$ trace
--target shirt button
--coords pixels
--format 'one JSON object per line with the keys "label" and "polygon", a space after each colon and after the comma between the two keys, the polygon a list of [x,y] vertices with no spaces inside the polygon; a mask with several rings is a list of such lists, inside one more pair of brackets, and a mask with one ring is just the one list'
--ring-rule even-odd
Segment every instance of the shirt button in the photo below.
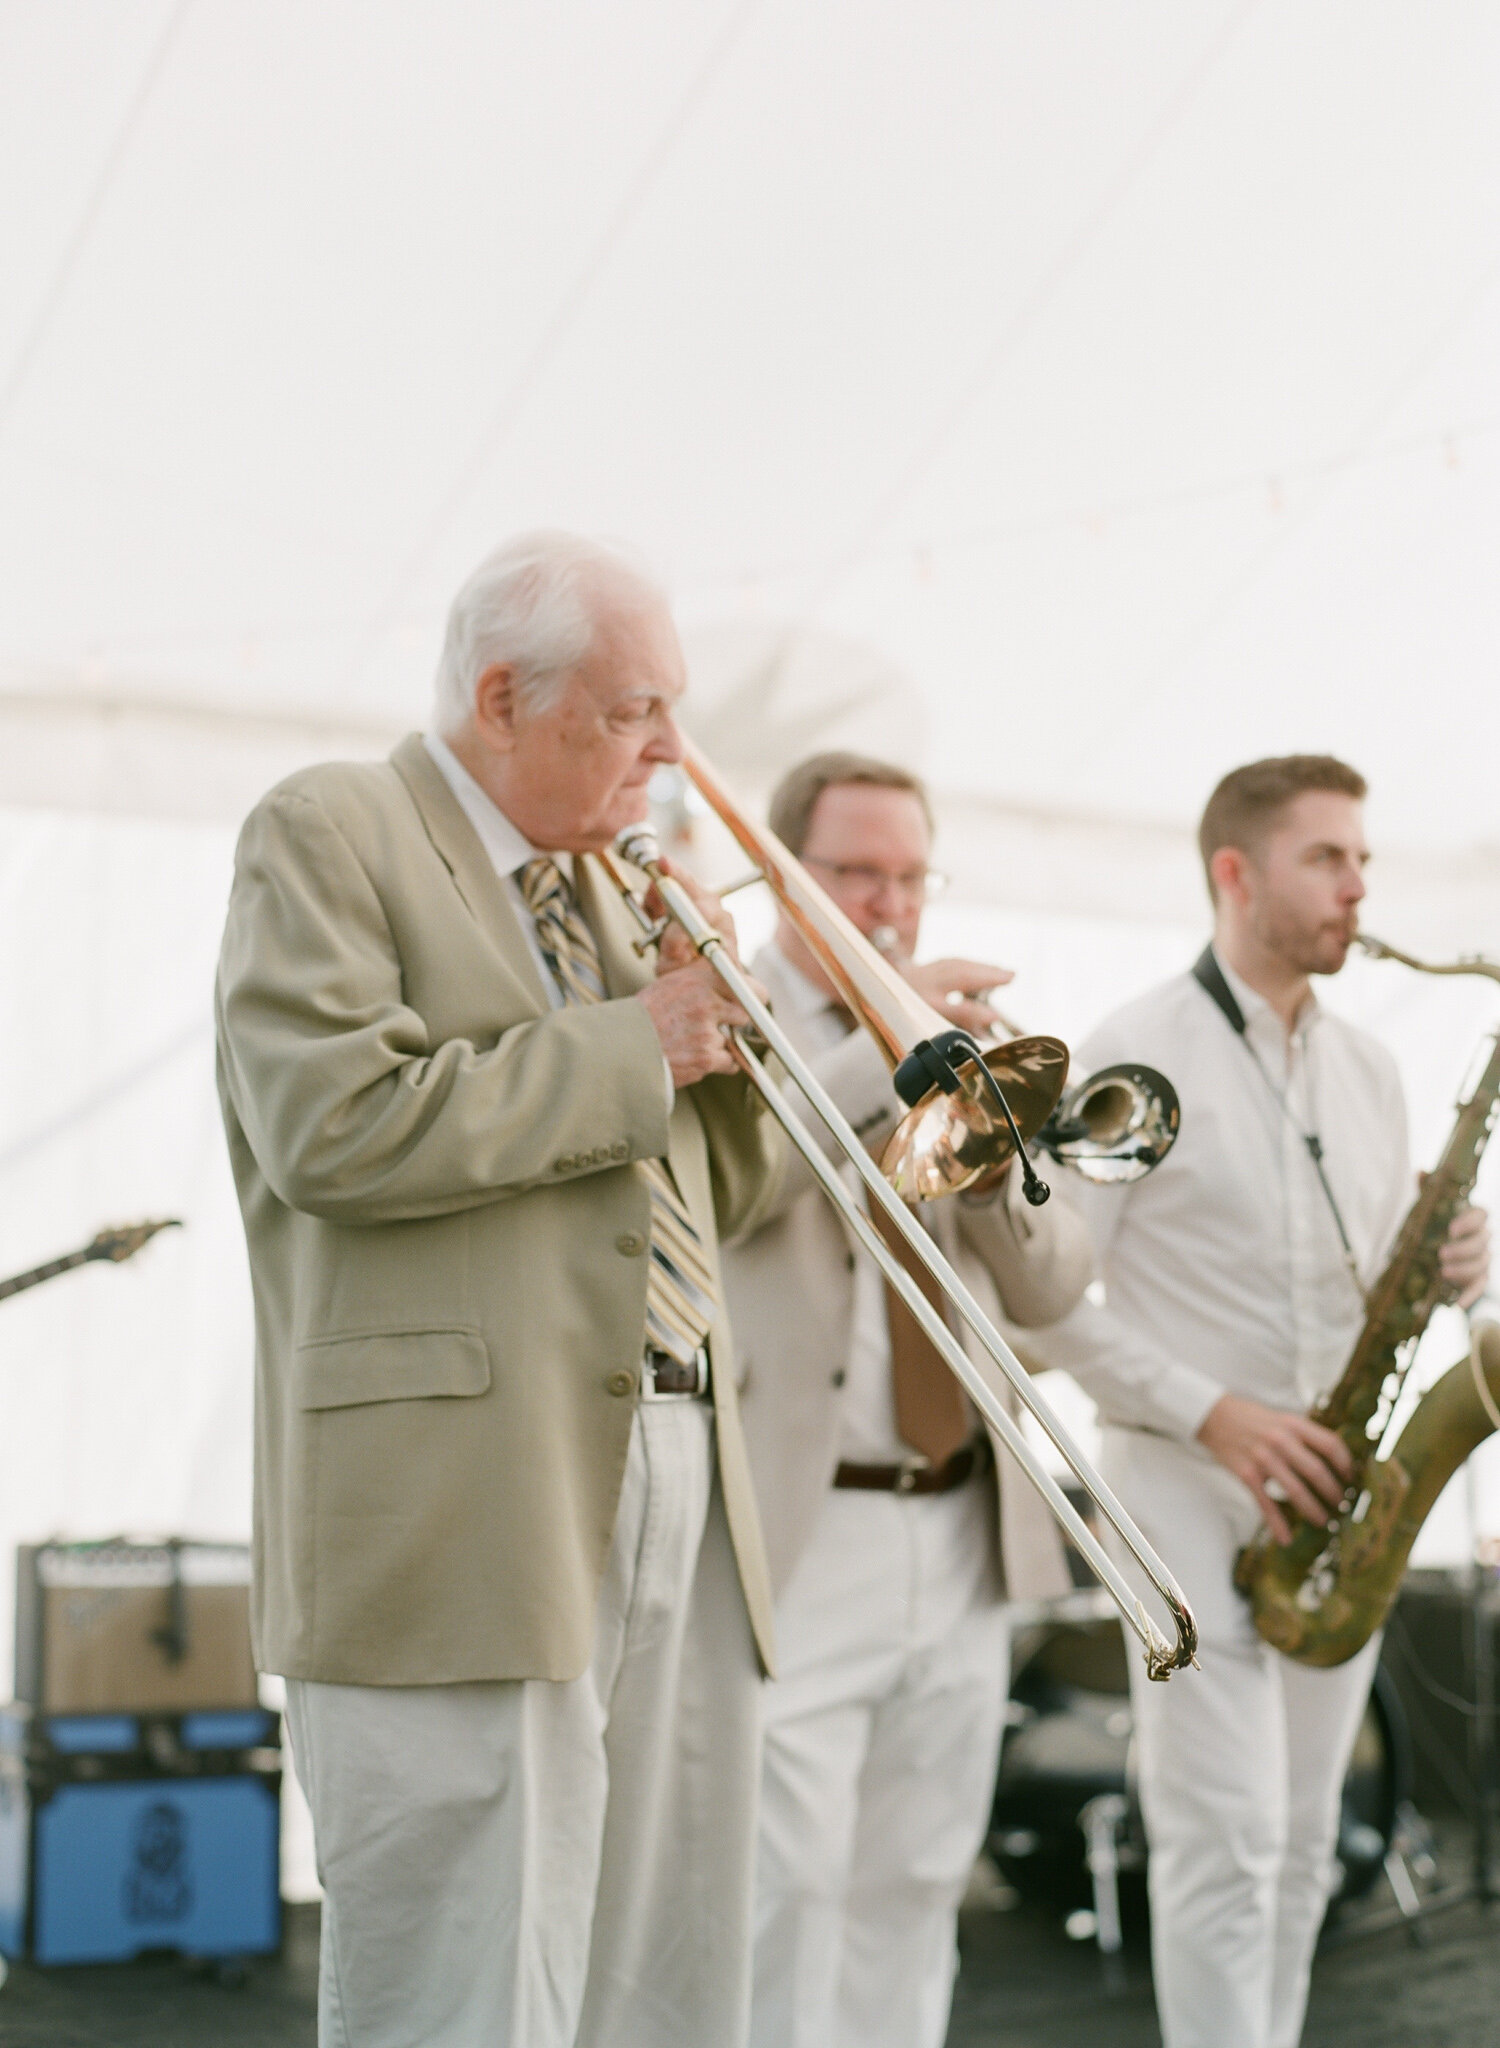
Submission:
{"label": "shirt button", "polygon": [[626,1160],[629,1156],[629,1144],[623,1141],[619,1141],[610,1147],[610,1158],[617,1160]]}
{"label": "shirt button", "polygon": [[573,1157],[565,1155],[557,1158],[554,1163],[554,1170],[560,1173],[564,1173],[570,1171],[576,1163]]}
{"label": "shirt button", "polygon": [[616,1240],[616,1249],[624,1256],[636,1256],[644,1251],[646,1242],[644,1236],[636,1232],[628,1231],[619,1235]]}
{"label": "shirt button", "polygon": [[843,1368],[833,1371],[831,1378],[831,1383],[834,1388],[842,1388],[846,1381],[846,1372]]}
{"label": "shirt button", "polygon": [[606,1381],[607,1390],[612,1396],[623,1397],[634,1393],[636,1385],[635,1373],[625,1369],[619,1369],[610,1373]]}

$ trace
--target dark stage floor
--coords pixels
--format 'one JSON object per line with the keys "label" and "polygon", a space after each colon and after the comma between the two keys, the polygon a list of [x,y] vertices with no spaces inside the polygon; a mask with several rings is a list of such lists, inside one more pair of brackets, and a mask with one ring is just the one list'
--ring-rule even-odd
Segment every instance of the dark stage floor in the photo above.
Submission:
{"label": "dark stage floor", "polygon": [[[232,1988],[192,1974],[178,1962],[153,1958],[126,1967],[42,1972],[18,1965],[0,1995],[0,2048],[314,2048],[317,1909],[290,1908],[285,1949],[279,1960],[255,1966],[245,1984]],[[1126,1950],[1123,1990],[1107,1991],[1094,1948],[1069,1941],[1057,1921],[1026,1905],[1005,1912],[978,1905],[965,1911],[962,1929],[963,1967],[948,2048],[1160,2048],[1144,1947],[1138,1937]],[[1489,2048],[1500,2039],[1500,1909],[1463,1905],[1430,1920],[1428,1947],[1417,1950],[1401,1929],[1331,1948],[1318,1958],[1304,2048]],[[1463,1877],[1465,1842],[1449,1837],[1442,1876]],[[1380,1912],[1391,1903],[1382,1885],[1371,1903]]]}

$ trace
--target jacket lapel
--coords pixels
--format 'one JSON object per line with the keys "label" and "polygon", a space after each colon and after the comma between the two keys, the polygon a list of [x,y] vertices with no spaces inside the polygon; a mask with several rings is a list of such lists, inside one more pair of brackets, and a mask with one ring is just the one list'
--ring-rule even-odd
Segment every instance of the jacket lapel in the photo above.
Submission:
{"label": "jacket lapel", "polygon": [[586,855],[574,858],[574,878],[580,906],[598,945],[607,994],[612,998],[631,996],[655,977],[653,955],[637,955],[633,942],[640,936],[638,927],[600,862]]}
{"label": "jacket lapel", "polygon": [[479,838],[418,734],[409,734],[395,748],[390,761],[410,793],[433,846],[451,874],[457,891],[474,918],[490,939],[540,1015],[552,1006],[510,896]]}

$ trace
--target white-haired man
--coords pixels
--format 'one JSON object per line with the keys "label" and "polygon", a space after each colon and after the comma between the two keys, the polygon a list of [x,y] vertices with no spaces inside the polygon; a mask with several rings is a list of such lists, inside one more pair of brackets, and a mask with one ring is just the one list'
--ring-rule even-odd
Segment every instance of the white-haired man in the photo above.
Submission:
{"label": "white-haired man", "polygon": [[[1235,1556],[1263,1519],[1277,1541],[1288,1539],[1287,1505],[1314,1521],[1342,1499],[1351,1464],[1342,1439],[1306,1413],[1339,1377],[1364,1317],[1364,1297],[1412,1195],[1403,1100],[1394,1062],[1377,1042],[1319,1007],[1310,978],[1340,971],[1355,933],[1364,886],[1363,777],[1333,756],[1292,756],[1255,762],[1224,776],[1205,809],[1198,838],[1214,907],[1214,939],[1195,967],[1128,1005],[1102,1024],[1079,1054],[1084,1071],[1122,1059],[1145,1059],[1172,1076],[1182,1099],[1181,1137],[1157,1172],[1132,1186],[1083,1188],[1107,1292],[1037,1338],[1043,1356],[1072,1370],[1101,1404],[1105,1472],[1142,1530],[1179,1577],[1199,1621],[1201,1669],[1154,1686],[1131,1660],[1141,1795],[1149,1842],[1154,1978],[1165,2048],[1294,2048],[1300,2038],[1312,1953],[1329,1894],[1342,1781],[1370,1683],[1378,1642],[1335,1669],[1305,1668],[1261,1642],[1232,1579]],[[1472,1207],[1456,1216],[1440,1264],[1457,1297],[1480,1295],[1489,1263],[1486,1218]]]}
{"label": "white-haired man", "polygon": [[257,1317],[255,1637],[261,1668],[286,1675],[293,1748],[313,1814],[324,1902],[319,2038],[325,2048],[734,2048],[746,2026],[758,1684],[770,1641],[765,1569],[738,1421],[716,1238],[749,1220],[769,1181],[777,1140],[733,1066],[723,1033],[742,1013],[678,933],[664,938],[654,979],[595,854],[645,812],[648,777],[682,750],[672,715],[684,681],[681,651],[662,596],[612,552],[561,534],[502,547],[463,586],[452,606],[432,727],[381,764],[324,766],[291,777],[255,809],[239,845],[218,987],[221,1096],[249,1244]]}

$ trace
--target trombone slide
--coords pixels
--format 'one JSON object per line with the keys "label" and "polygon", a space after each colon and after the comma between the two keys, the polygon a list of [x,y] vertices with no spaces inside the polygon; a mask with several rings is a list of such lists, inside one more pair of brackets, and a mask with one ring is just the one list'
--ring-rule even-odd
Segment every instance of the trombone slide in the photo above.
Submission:
{"label": "trombone slide", "polygon": [[[632,828],[616,842],[620,855],[650,876],[671,918],[680,923],[700,955],[710,962],[859,1173],[871,1200],[879,1202],[1016,1395],[1038,1422],[1152,1584],[1172,1618],[1176,1643],[1165,1640],[1142,1603],[1026,1439],[998,1389],[974,1361],[884,1242],[741,1034],[730,1034],[734,1054],[843,1218],[963,1386],[978,1411],[1038,1491],[1109,1594],[1145,1651],[1148,1674],[1156,1680],[1195,1660],[1196,1624],[1177,1583],[1029,1379],[1028,1374],[933,1241],[887,1182],[848,1122],[790,1042],[717,930],[708,923],[686,891],[662,869],[654,837],[647,828]],[[642,919],[646,916],[614,863],[614,877]]]}

